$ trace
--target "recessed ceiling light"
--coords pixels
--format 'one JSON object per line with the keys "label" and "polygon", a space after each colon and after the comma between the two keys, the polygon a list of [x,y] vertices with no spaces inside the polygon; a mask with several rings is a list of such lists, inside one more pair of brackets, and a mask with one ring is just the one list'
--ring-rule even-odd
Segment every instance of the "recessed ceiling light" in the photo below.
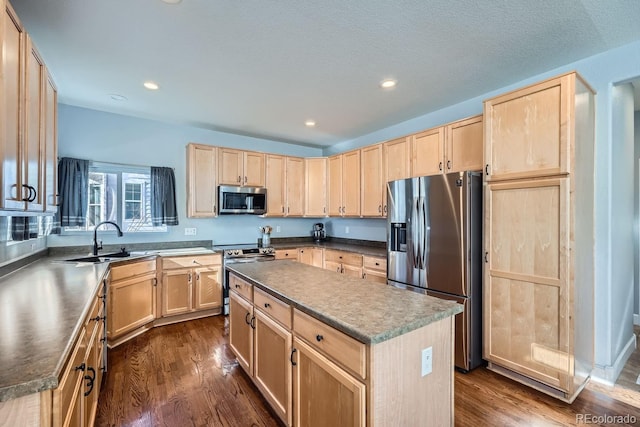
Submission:
{"label": "recessed ceiling light", "polygon": [[384,80],[380,82],[380,87],[384,89],[388,89],[392,88],[396,86],[397,82],[395,79],[384,79]]}
{"label": "recessed ceiling light", "polygon": [[305,126],[310,127],[314,127],[316,126],[316,122],[313,120],[306,120],[305,122]]}
{"label": "recessed ceiling light", "polygon": [[124,96],[119,94],[109,94],[109,96],[112,100],[117,101],[125,101],[128,99]]}
{"label": "recessed ceiling light", "polygon": [[164,2],[168,4],[177,4],[182,2],[182,0],[161,0]]}
{"label": "recessed ceiling light", "polygon": [[159,89],[159,88],[158,84],[152,81],[147,81],[145,82],[144,83],[144,87],[150,90],[155,90]]}

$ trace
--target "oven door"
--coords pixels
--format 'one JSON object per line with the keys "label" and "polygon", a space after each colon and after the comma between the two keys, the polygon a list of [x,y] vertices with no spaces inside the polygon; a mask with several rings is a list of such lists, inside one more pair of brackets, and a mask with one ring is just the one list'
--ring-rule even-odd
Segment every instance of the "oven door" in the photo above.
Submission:
{"label": "oven door", "polygon": [[275,260],[275,255],[269,254],[262,254],[260,255],[252,255],[248,256],[224,259],[223,289],[223,298],[224,304],[223,311],[224,315],[229,315],[229,272],[226,268],[227,265],[238,263],[263,262]]}

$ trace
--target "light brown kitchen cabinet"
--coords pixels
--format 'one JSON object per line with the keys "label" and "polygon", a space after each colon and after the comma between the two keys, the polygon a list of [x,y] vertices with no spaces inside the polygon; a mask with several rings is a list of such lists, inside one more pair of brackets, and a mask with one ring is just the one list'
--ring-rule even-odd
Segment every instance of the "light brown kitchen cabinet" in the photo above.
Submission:
{"label": "light brown kitchen cabinet", "polygon": [[4,134],[0,146],[0,154],[2,183],[0,189],[0,209],[22,211],[55,213],[56,209],[56,191],[55,174],[50,166],[53,162],[57,168],[57,148],[55,140],[57,109],[55,94],[56,90],[47,71],[45,64],[10,4],[3,2],[2,31],[3,50],[1,71],[3,88],[0,100],[2,102],[3,125],[0,131]]}
{"label": "light brown kitchen cabinet", "polygon": [[55,213],[58,207],[57,168],[57,88],[51,76],[48,72],[45,79],[44,98],[44,179],[44,210],[48,213]]}
{"label": "light brown kitchen cabinet", "polygon": [[276,260],[289,259],[297,260],[298,256],[298,250],[294,248],[290,249],[279,249],[275,251],[275,258]]}
{"label": "light brown kitchen cabinet", "polygon": [[245,371],[248,375],[253,376],[254,368],[254,326],[252,325],[253,313],[253,306],[251,302],[246,300],[238,294],[231,287],[229,310],[229,344],[239,364]]}
{"label": "light brown kitchen cabinet", "polygon": [[474,171],[482,169],[483,149],[483,126],[482,115],[477,116],[451,123],[446,126],[446,140],[445,173],[464,171]]}
{"label": "light brown kitchen cabinet", "polygon": [[444,151],[445,131],[445,127],[438,127],[415,134],[411,136],[411,177],[434,175],[444,172]]}
{"label": "light brown kitchen cabinet", "polygon": [[161,257],[162,273],[162,316],[165,317],[205,310],[222,308],[222,274],[221,257],[218,253],[212,255],[181,256],[171,257]]}
{"label": "light brown kitchen cabinet", "polygon": [[361,167],[361,215],[364,217],[380,217],[385,216],[384,207],[386,202],[383,198],[385,191],[383,165],[383,144],[376,144],[360,149]]}
{"label": "light brown kitchen cabinet", "polygon": [[187,144],[187,217],[192,218],[208,218],[217,216],[217,148],[213,146],[191,143]]}
{"label": "light brown kitchen cabinet", "polygon": [[594,286],[594,204],[593,200],[594,182],[594,93],[576,73],[570,73],[485,101],[486,163],[489,174],[485,176],[485,256],[483,306],[484,314],[483,358],[489,362],[489,368],[565,401],[572,402],[585,385],[593,368]]}
{"label": "light brown kitchen cabinet", "polygon": [[305,264],[310,265],[321,268],[325,267],[324,266],[324,252],[323,248],[305,247],[298,249],[298,261]]}
{"label": "light brown kitchen cabinet", "polygon": [[325,249],[324,254],[324,268],[328,270],[336,271],[336,272],[354,277],[362,278],[363,271],[362,268],[362,263],[363,257],[359,254],[349,252],[339,251],[331,249]]}
{"label": "light brown kitchen cabinet", "polygon": [[360,216],[360,151],[356,150],[328,158],[328,167],[329,171],[328,176],[329,210],[330,216]]}
{"label": "light brown kitchen cabinet", "polygon": [[265,187],[265,154],[259,152],[238,150],[234,149],[219,147],[218,152],[219,167],[218,184],[223,185],[250,186]]}
{"label": "light brown kitchen cabinet", "polygon": [[308,217],[322,217],[327,215],[327,159],[323,157],[321,158],[305,158],[305,187],[304,196],[305,202],[304,215]]}
{"label": "light brown kitchen cabinet", "polygon": [[387,262],[386,258],[375,257],[366,255],[363,255],[363,278],[372,281],[387,284]]}
{"label": "light brown kitchen cabinet", "polygon": [[276,217],[281,216],[285,216],[286,198],[286,173],[285,156],[270,154],[266,154],[266,186],[268,194],[267,201],[267,216],[271,216]]}
{"label": "light brown kitchen cabinet", "polygon": [[302,216],[304,207],[305,174],[304,167],[304,159],[296,157],[286,157],[286,207],[285,211],[287,216]]}
{"label": "light brown kitchen cabinet", "polygon": [[383,158],[384,164],[383,168],[384,174],[384,181],[386,182],[409,178],[411,175],[411,171],[410,167],[411,163],[411,137],[403,137],[389,141],[383,142]]}
{"label": "light brown kitchen cabinet", "polygon": [[156,259],[111,266],[109,290],[107,325],[107,336],[111,347],[120,344],[130,337],[124,335],[137,330],[154,321],[156,317],[156,288],[157,284],[156,271]]}

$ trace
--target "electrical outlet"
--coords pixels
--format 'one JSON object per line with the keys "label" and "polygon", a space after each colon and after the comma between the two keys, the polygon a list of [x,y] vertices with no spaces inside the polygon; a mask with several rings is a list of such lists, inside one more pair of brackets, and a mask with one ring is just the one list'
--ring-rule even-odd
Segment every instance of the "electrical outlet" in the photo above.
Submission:
{"label": "electrical outlet", "polygon": [[345,228],[345,234],[349,234],[349,228],[347,225]]}
{"label": "electrical outlet", "polygon": [[432,347],[428,347],[428,348],[422,350],[422,359],[421,374],[423,377],[431,373],[432,371]]}
{"label": "electrical outlet", "polygon": [[187,235],[195,236],[196,234],[196,228],[185,228],[184,230],[184,234]]}
{"label": "electrical outlet", "polygon": [[277,226],[276,227],[276,232],[279,233],[280,233],[281,229],[279,225]]}

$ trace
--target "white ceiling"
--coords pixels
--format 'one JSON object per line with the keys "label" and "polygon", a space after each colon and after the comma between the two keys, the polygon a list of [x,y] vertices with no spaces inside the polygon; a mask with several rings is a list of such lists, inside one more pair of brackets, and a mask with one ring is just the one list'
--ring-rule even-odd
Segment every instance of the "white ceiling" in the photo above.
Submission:
{"label": "white ceiling", "polygon": [[[370,0],[186,0],[174,6],[158,0],[10,0],[52,71],[59,88],[59,102],[83,107],[295,143],[326,146],[354,138],[488,92],[573,61],[640,39],[640,0],[398,0],[392,1]],[[381,90],[377,84],[385,77],[398,79],[398,86],[392,90]],[[161,89],[152,93],[141,86],[146,79],[156,81]],[[305,128],[304,120],[311,118],[317,121],[316,129]],[[128,101],[113,101],[109,94],[122,94]]]}

